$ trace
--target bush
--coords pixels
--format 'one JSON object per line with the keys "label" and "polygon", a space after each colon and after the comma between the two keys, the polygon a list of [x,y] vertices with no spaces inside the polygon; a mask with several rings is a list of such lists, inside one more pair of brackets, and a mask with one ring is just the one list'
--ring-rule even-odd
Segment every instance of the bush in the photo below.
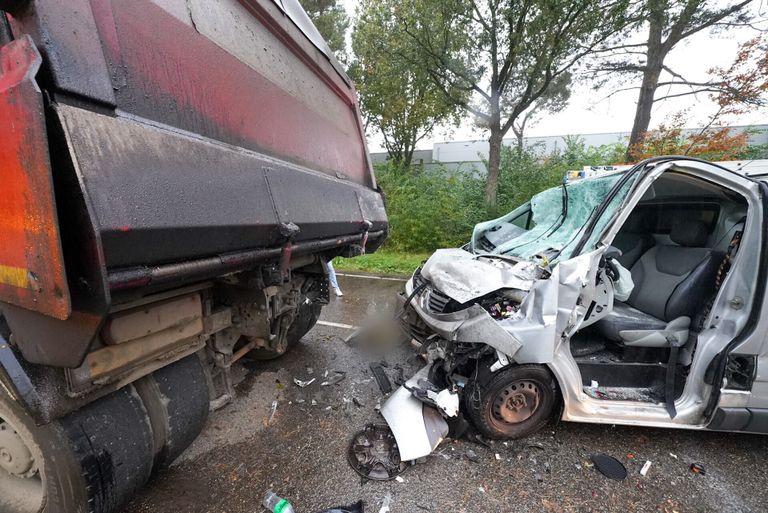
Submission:
{"label": "bush", "polygon": [[516,148],[505,147],[502,152],[497,207],[492,212],[483,204],[485,177],[482,173],[452,170],[440,165],[426,170],[414,167],[405,170],[388,163],[376,166],[376,178],[386,195],[391,234],[384,249],[402,252],[430,252],[440,248],[461,246],[469,240],[475,224],[508,212],[525,202],[537,193],[560,184],[567,171],[581,168],[587,165],[606,165],[614,163],[625,150],[620,144],[596,148],[587,148],[581,138],[569,138],[563,150],[545,156],[534,148],[520,151]]}

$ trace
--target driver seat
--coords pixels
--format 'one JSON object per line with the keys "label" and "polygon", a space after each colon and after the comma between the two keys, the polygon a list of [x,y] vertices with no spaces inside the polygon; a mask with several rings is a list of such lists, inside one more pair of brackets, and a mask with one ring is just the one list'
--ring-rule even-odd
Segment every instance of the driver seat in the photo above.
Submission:
{"label": "driver seat", "polygon": [[702,222],[681,220],[674,224],[669,237],[677,245],[659,245],[648,249],[630,269],[635,286],[626,303],[615,302],[612,310],[607,316],[596,323],[596,329],[606,338],[626,346],[637,347],[664,347],[679,346],[686,343],[691,320],[704,305],[714,291],[716,275],[724,254],[705,247],[709,236],[707,225]]}

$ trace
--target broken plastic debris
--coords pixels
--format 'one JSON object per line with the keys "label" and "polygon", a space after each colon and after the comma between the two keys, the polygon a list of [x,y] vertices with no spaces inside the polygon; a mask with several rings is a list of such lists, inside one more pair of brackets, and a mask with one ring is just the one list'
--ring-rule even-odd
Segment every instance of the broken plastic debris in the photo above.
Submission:
{"label": "broken plastic debris", "polygon": [[479,462],[479,458],[476,452],[471,449],[467,449],[465,453],[465,457],[470,461],[475,463]]}
{"label": "broken plastic debris", "polygon": [[278,401],[276,400],[272,402],[271,407],[271,411],[267,424],[270,425],[276,413],[278,405]]}
{"label": "broken plastic debris", "polygon": [[640,474],[642,476],[646,476],[647,473],[651,466],[651,461],[646,461],[642,468],[641,467]]}
{"label": "broken plastic debris", "polygon": [[337,507],[316,512],[317,513],[364,513],[362,500],[352,505],[343,507]]}
{"label": "broken plastic debris", "polygon": [[672,458],[677,459],[678,459],[678,456],[677,455],[670,452],[669,454]]}
{"label": "broken plastic debris", "polygon": [[395,480],[399,483],[404,483],[404,479],[400,476],[396,476]]}
{"label": "broken plastic debris", "polygon": [[391,495],[388,491],[383,500],[383,501],[382,505],[379,511],[379,513],[390,513]]}
{"label": "broken plastic debris", "polygon": [[495,459],[500,461],[501,459],[501,457],[499,453],[496,453],[495,455]]}
{"label": "broken plastic debris", "polygon": [[[328,386],[337,384],[342,381],[346,378],[346,373],[342,371],[334,371],[334,374],[327,380],[321,383],[321,386]],[[326,373],[327,375],[327,370]]]}
{"label": "broken plastic debris", "polygon": [[383,394],[387,394],[392,391],[392,387],[391,383],[382,366],[380,363],[371,363],[369,366],[376,380],[380,390]]}
{"label": "broken plastic debris", "polygon": [[626,467],[619,461],[615,458],[604,454],[591,455],[591,459],[597,469],[605,476],[614,480],[623,480],[627,478],[628,474]]}
{"label": "broken plastic debris", "polygon": [[457,393],[449,389],[445,389],[438,392],[437,387],[427,379],[418,379],[418,386],[414,387],[404,386],[416,398],[425,403],[436,407],[448,417],[454,417],[458,415],[459,411],[459,397]]}
{"label": "broken plastic debris", "polygon": [[599,383],[595,380],[591,380],[591,384],[590,387],[593,388],[599,388]]}
{"label": "broken plastic debris", "polygon": [[705,475],[706,475],[706,471],[703,465],[702,465],[698,463],[693,463],[690,465],[690,469],[694,474]]}
{"label": "broken plastic debris", "polygon": [[300,380],[296,378],[293,379],[293,380],[295,384],[301,388],[304,388],[308,386],[313,383],[316,379],[317,378],[313,378],[309,380],[305,381]]}

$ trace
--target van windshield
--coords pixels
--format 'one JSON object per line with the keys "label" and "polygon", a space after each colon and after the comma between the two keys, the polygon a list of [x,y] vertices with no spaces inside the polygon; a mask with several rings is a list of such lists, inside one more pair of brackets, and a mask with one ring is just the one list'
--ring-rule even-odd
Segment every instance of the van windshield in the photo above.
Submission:
{"label": "van windshield", "polygon": [[[534,196],[528,205],[514,211],[499,219],[479,224],[475,228],[473,236],[473,248],[475,253],[502,254],[527,259],[544,254],[553,260],[564,260],[571,257],[571,253],[582,236],[586,225],[624,173],[615,173],[609,175],[581,180],[544,191]],[[595,227],[590,242],[594,244],[600,234],[622,203],[634,179],[629,179],[615,196]],[[522,229],[517,221],[526,207],[530,210],[529,224]],[[514,229],[510,229],[510,224],[515,224]]]}

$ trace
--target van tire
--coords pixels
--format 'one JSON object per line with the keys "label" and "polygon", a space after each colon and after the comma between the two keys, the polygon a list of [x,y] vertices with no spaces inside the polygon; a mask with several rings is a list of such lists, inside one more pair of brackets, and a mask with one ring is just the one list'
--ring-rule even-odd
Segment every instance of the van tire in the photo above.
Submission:
{"label": "van tire", "polygon": [[513,365],[488,376],[483,382],[473,381],[467,384],[464,396],[465,408],[474,425],[482,435],[494,439],[514,439],[526,437],[536,432],[546,425],[552,415],[559,400],[559,395],[556,380],[548,368],[540,365]]}

